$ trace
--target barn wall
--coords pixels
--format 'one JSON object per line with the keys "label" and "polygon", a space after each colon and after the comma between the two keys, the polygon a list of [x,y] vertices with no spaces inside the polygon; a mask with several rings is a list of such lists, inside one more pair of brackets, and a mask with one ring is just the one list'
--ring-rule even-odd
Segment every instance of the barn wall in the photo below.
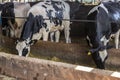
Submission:
{"label": "barn wall", "polygon": [[0,73],[2,73],[2,74],[14,77],[18,80],[120,80],[120,76],[119,75],[120,73],[111,71],[100,70],[88,67],[74,65],[68,64],[57,62],[49,61],[40,59],[30,58],[21,57],[9,54],[8,54],[1,52],[0,53]]}

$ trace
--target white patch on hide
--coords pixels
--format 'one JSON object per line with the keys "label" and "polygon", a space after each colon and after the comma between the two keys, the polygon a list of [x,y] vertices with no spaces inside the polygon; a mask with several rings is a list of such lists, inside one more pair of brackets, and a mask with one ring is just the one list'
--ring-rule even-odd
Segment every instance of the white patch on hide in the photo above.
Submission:
{"label": "white patch on hide", "polygon": [[113,15],[116,20],[119,20],[120,18],[120,14],[116,11]]}
{"label": "white patch on hide", "polygon": [[106,46],[109,41],[110,40],[107,40],[105,36],[103,36],[100,41],[104,43],[104,46]]}
{"label": "white patch on hide", "polygon": [[90,10],[88,14],[88,15],[96,11],[98,11],[98,6],[96,6]]}
{"label": "white patch on hide", "polygon": [[102,61],[103,62],[107,56],[108,54],[106,50],[106,49],[102,51],[99,51],[99,56],[101,57]]}
{"label": "white patch on hide", "polygon": [[102,4],[100,4],[99,7],[103,8],[106,12],[108,15],[108,9]]}
{"label": "white patch on hide", "polygon": [[115,33],[115,48],[118,49],[119,47],[119,40],[120,30],[117,30],[119,31]]}

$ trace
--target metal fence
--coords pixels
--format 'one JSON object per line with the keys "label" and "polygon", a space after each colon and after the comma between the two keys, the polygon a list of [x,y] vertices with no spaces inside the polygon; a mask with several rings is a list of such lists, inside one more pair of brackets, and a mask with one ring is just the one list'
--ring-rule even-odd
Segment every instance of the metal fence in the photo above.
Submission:
{"label": "metal fence", "polygon": [[[71,1],[72,2],[77,1],[81,3],[85,3],[94,4],[99,2],[101,0],[63,0],[66,1]],[[40,1],[42,0],[0,0],[0,2],[29,2]]]}
{"label": "metal fence", "polygon": [[[79,19],[63,19],[61,20],[65,21],[78,22],[97,22],[94,20],[87,20],[83,19],[85,20]],[[10,18],[8,19],[12,18],[25,19],[27,19],[27,17],[1,17],[4,18]],[[45,18],[43,19],[45,20],[49,20],[51,19]]]}
{"label": "metal fence", "polygon": [[[112,2],[116,1],[120,1],[120,0],[63,0],[66,1],[71,1],[72,2],[77,1],[81,3],[92,4],[96,4],[100,2],[107,1],[114,1]],[[0,2],[30,2],[39,1],[43,1],[41,0],[0,0]]]}

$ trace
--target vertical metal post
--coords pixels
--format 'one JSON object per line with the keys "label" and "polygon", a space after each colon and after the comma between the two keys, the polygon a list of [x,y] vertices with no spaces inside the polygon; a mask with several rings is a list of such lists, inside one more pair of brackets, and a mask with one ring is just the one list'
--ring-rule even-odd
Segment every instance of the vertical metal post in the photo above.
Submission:
{"label": "vertical metal post", "polygon": [[10,2],[13,2],[13,0],[10,0]]}
{"label": "vertical metal post", "polygon": [[83,3],[83,0],[81,0],[81,3]]}

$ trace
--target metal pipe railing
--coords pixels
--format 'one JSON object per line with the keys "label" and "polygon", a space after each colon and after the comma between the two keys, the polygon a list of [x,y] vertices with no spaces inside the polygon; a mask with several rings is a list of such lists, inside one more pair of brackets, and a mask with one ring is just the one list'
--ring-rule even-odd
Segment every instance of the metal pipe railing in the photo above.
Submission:
{"label": "metal pipe railing", "polygon": [[[79,20],[73,19],[61,19],[65,21],[78,22],[97,22],[94,20],[83,20],[77,19]],[[4,18],[10,18],[8,19],[12,18],[16,18],[23,19],[27,19],[27,17],[1,17]],[[48,18],[44,18],[44,20],[51,20]]]}

